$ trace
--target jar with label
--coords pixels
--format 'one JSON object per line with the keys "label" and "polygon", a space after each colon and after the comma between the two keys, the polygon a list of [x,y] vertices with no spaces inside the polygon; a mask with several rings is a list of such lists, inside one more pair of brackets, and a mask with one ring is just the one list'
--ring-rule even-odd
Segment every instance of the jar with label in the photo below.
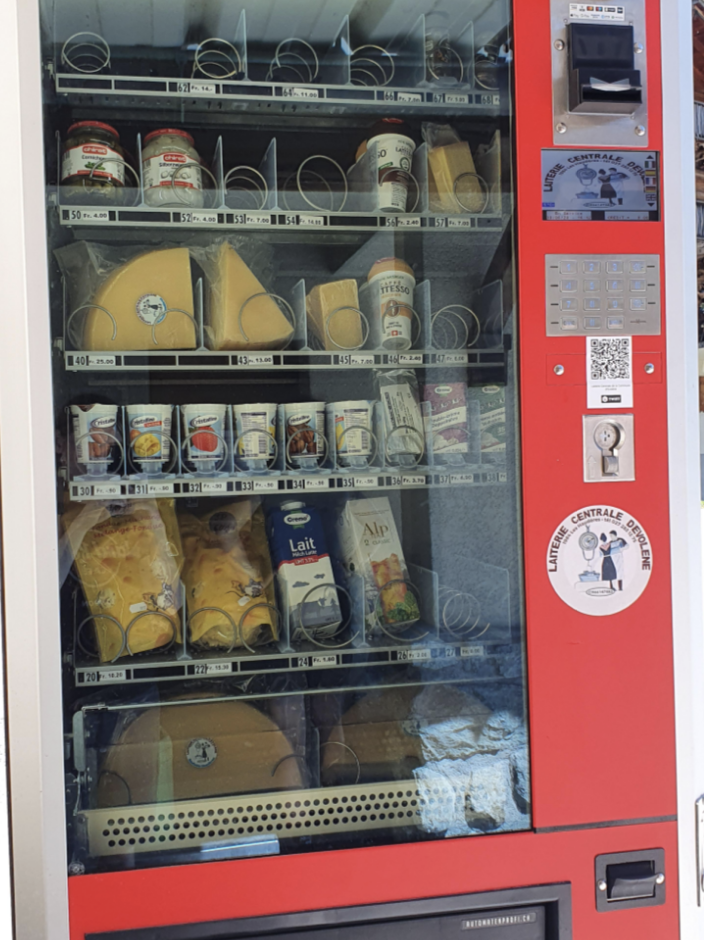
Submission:
{"label": "jar with label", "polygon": [[63,147],[61,170],[62,201],[90,205],[106,203],[117,204],[121,202],[125,185],[125,161],[119,133],[110,125],[96,121],[81,121],[70,126]]}
{"label": "jar with label", "polygon": [[204,204],[202,161],[196,149],[193,137],[183,129],[163,128],[151,132],[144,139],[142,153],[144,200],[148,206],[171,206],[185,208],[202,208]]}
{"label": "jar with label", "polygon": [[396,212],[403,213],[408,211],[409,193],[413,183],[411,172],[416,145],[410,129],[406,123],[397,118],[385,118],[372,125],[367,143],[367,149],[376,159],[376,176],[378,196],[378,209],[383,212]]}
{"label": "jar with label", "polygon": [[369,321],[371,338],[373,347],[391,350],[406,350],[412,346],[413,340],[415,314],[414,305],[415,278],[412,268],[403,260],[396,258],[384,258],[376,262],[369,271],[367,282],[360,290],[360,301]]}

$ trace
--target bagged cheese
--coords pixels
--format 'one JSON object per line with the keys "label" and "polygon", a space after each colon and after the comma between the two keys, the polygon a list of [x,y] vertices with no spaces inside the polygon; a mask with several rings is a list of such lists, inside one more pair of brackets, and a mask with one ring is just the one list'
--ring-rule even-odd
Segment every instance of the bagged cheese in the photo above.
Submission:
{"label": "bagged cheese", "polygon": [[188,248],[168,248],[145,252],[85,242],[80,242],[58,249],[55,253],[67,282],[69,297],[68,338],[76,348],[105,351],[121,350],[194,349],[197,343],[190,256]]}
{"label": "bagged cheese", "polygon": [[205,272],[209,283],[209,290],[205,329],[208,347],[216,350],[236,349],[281,349],[287,346],[293,334],[293,324],[229,241],[223,241],[205,249],[194,249],[194,255]]}
{"label": "bagged cheese", "polygon": [[360,308],[357,283],[353,278],[316,285],[308,294],[306,300],[308,328],[324,350],[341,350],[360,349],[366,337]]}
{"label": "bagged cheese", "polygon": [[71,504],[61,520],[74,558],[74,562],[94,624],[100,662],[110,662],[121,656],[156,649],[180,638],[179,577],[182,560],[181,546],[173,500],[119,500],[109,503]]}
{"label": "bagged cheese", "polygon": [[432,212],[458,213],[467,212],[479,213],[483,211],[487,198],[487,185],[478,177],[469,144],[461,140],[455,129],[448,125],[428,124],[423,124],[423,136],[428,146],[428,156],[430,207]]}
{"label": "bagged cheese", "polygon": [[[183,579],[186,589],[190,641],[212,648],[230,648],[266,643],[278,638],[278,623],[275,611],[269,605],[274,606],[273,575],[265,531],[264,513],[257,500],[241,499],[199,515],[189,513],[178,516],[184,553]],[[216,608],[197,613],[201,608]]]}

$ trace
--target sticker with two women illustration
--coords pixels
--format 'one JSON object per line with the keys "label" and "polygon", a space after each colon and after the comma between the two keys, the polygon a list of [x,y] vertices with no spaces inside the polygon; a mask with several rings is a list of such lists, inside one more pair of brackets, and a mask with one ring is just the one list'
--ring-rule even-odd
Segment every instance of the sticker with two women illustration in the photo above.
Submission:
{"label": "sticker with two women illustration", "polygon": [[575,610],[591,616],[603,616],[618,613],[633,604],[645,590],[651,575],[653,559],[650,541],[642,525],[626,511],[610,506],[596,505],[582,508],[566,517],[557,527],[548,545],[547,558],[547,572],[553,587],[562,600]]}

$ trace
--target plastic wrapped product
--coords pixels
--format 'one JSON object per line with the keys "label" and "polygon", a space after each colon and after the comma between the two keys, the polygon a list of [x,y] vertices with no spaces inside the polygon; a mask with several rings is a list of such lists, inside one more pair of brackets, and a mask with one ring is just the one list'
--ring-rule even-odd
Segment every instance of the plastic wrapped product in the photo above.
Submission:
{"label": "plastic wrapped product", "polygon": [[261,350],[285,348],[291,340],[294,330],[293,324],[235,249],[227,240],[209,250],[195,253],[199,262],[205,271],[210,284],[209,300],[206,321],[206,333],[209,347],[216,350],[227,350],[252,349]]}
{"label": "plastic wrapped product", "polygon": [[481,446],[481,458],[483,463],[501,464],[506,462],[506,411],[505,388],[501,386],[494,386],[470,387],[468,391],[469,399],[479,402],[480,412]]}
{"label": "plastic wrapped product", "polygon": [[199,515],[187,513],[179,516],[179,520],[184,556],[183,579],[186,589],[190,641],[208,647],[227,649],[266,643],[278,638],[278,620],[274,610],[273,575],[266,537],[263,511],[256,500],[241,499]]}
{"label": "plastic wrapped product", "polygon": [[[121,656],[156,649],[180,638],[179,574],[182,562],[181,546],[173,500],[127,500],[108,503],[71,504],[61,519],[75,560],[75,565],[93,621],[100,662],[110,662]],[[85,640],[79,636],[80,645],[86,646]]]}
{"label": "plastic wrapped product", "polygon": [[420,405],[418,381],[413,370],[395,370],[377,374],[377,383],[382,409],[385,437],[385,454],[386,462],[395,465],[413,467],[421,462],[425,449],[424,424]]}
{"label": "plastic wrapped product", "polygon": [[360,348],[364,342],[366,330],[360,313],[357,283],[353,278],[317,285],[308,294],[306,300],[308,328],[324,350],[352,350]]}
{"label": "plastic wrapped product", "polygon": [[450,125],[423,124],[423,136],[429,148],[428,153],[430,199],[430,211],[447,213],[480,212],[485,208],[487,196],[486,185],[478,178],[473,157],[468,143],[460,139],[456,131]]}
{"label": "plastic wrapped product", "polygon": [[196,331],[190,257],[188,248],[168,248],[131,255],[123,250],[91,243],[76,243],[54,252],[68,284],[70,301],[67,330],[69,341],[79,349],[107,351],[191,349],[196,348]]}
{"label": "plastic wrapped product", "polygon": [[462,464],[469,449],[469,432],[467,402],[467,389],[465,384],[461,382],[426,385],[423,388],[423,399],[429,404],[431,411],[430,420],[434,456],[447,464]]}
{"label": "plastic wrapped product", "polygon": [[304,784],[302,766],[289,739],[275,722],[251,705],[238,701],[222,701],[168,705],[145,708],[131,713],[118,730],[99,771],[97,801],[99,806],[108,807],[301,788]]}
{"label": "plastic wrapped product", "polygon": [[338,522],[338,534],[342,561],[348,577],[355,575],[364,579],[365,599],[365,615],[368,629],[373,630],[381,623],[396,631],[403,629],[420,618],[417,599],[410,586],[409,575],[390,503],[387,497],[351,500],[346,502]]}

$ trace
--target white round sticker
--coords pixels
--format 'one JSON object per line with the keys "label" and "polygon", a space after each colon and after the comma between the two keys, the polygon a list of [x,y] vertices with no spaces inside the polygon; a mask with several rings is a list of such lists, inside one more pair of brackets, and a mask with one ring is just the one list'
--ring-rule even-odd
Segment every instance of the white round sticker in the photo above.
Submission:
{"label": "white round sticker", "polygon": [[188,745],[186,754],[188,762],[193,766],[199,768],[203,768],[212,764],[217,756],[217,750],[213,741],[206,738],[195,738]]}
{"label": "white round sticker", "polygon": [[139,298],[136,304],[136,309],[137,315],[141,321],[148,325],[154,325],[159,323],[166,317],[167,307],[165,300],[161,296],[154,294],[145,294]]}
{"label": "white round sticker", "polygon": [[563,520],[552,535],[547,552],[547,570],[553,588],[563,601],[578,612],[593,616],[603,616],[617,613],[631,606],[645,590],[651,574],[653,559],[650,541],[643,527],[629,513],[615,507],[599,505],[579,509]]}

